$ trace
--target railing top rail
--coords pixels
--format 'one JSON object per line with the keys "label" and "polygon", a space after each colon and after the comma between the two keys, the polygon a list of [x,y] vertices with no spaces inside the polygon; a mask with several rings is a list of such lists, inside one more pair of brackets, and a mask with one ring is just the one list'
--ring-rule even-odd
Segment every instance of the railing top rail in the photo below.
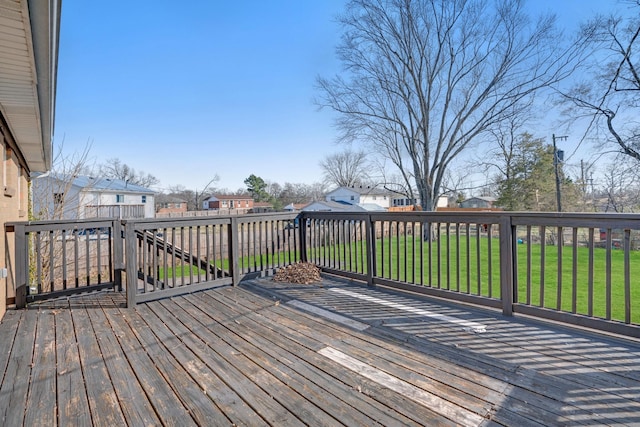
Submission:
{"label": "railing top rail", "polygon": [[580,226],[596,226],[604,222],[610,223],[617,226],[623,224],[637,227],[640,220],[640,214],[634,213],[598,213],[550,212],[524,212],[502,211],[479,211],[474,212],[464,211],[459,212],[453,211],[417,211],[393,212],[303,212],[304,216],[308,218],[331,219],[370,218],[374,220],[395,220],[410,221],[414,219],[418,221],[433,220],[441,222],[480,222],[495,223],[505,217],[510,217],[515,224],[532,225],[545,223],[547,225],[562,225],[571,223]]}
{"label": "railing top rail", "polygon": [[16,226],[24,226],[27,232],[34,231],[69,230],[68,231],[77,229],[98,228],[110,227],[115,221],[120,221],[116,218],[103,218],[99,219],[93,218],[94,219],[77,220],[51,220],[33,221],[9,222],[5,224],[5,231],[13,231]]}
{"label": "railing top rail", "polygon": [[138,229],[149,228],[153,227],[158,228],[184,227],[211,224],[230,224],[232,218],[236,218],[238,222],[242,223],[269,220],[290,220],[297,217],[299,213],[283,212],[285,213],[265,213],[234,215],[206,216],[196,217],[180,217],[158,218],[127,219],[122,221],[123,224],[130,224]]}
{"label": "railing top rail", "polygon": [[299,216],[300,212],[279,212],[275,213],[258,213],[246,214],[239,216],[237,216],[238,222],[253,222],[257,220],[290,220],[294,219]]}

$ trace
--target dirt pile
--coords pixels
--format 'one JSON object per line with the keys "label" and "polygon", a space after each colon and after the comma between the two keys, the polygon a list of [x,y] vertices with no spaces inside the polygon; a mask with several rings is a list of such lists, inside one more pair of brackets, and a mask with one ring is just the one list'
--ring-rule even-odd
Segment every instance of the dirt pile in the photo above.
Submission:
{"label": "dirt pile", "polygon": [[273,277],[273,281],[300,284],[309,284],[321,281],[320,273],[320,269],[312,263],[300,262],[280,269],[276,273]]}

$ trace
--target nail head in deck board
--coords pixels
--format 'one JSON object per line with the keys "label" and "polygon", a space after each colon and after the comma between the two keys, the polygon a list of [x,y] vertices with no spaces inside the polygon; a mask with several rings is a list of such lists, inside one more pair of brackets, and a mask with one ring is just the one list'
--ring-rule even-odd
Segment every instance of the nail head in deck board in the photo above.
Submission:
{"label": "nail head in deck board", "polygon": [[[152,304],[144,304],[137,307],[141,317],[154,324],[153,333],[162,343],[166,351],[174,357],[177,364],[181,365],[191,378],[195,387],[177,391],[189,396],[194,393],[204,397],[191,400],[196,408],[191,410],[197,421],[203,420],[202,424],[215,425],[222,425],[230,422],[237,425],[247,425],[258,426],[267,424],[255,412],[208,367],[185,345],[173,333],[156,314],[150,306],[160,311],[165,310],[159,302]],[[201,399],[207,399],[200,404]]]}
{"label": "nail head in deck board", "polygon": [[[303,425],[300,421],[291,414],[270,395],[260,388],[235,367],[219,356],[214,349],[216,343],[208,344],[198,335],[203,328],[190,322],[189,316],[184,316],[186,312],[176,305],[171,304],[170,311],[155,312],[170,328],[174,334],[181,337],[185,345],[211,369],[261,417],[269,424],[280,424]],[[165,321],[166,316],[175,316],[179,321]],[[172,304],[181,298],[176,298],[168,301]],[[181,320],[186,320],[190,325],[183,324]],[[166,303],[167,300],[162,300],[158,303]]]}
{"label": "nail head in deck board", "polygon": [[[309,368],[308,362],[302,360],[297,357],[298,349],[290,347],[286,350],[281,349],[279,341],[282,341],[283,336],[274,336],[273,332],[260,328],[260,324],[256,324],[247,317],[249,326],[237,331],[238,336],[229,329],[225,335],[229,337],[233,346],[253,360],[265,359],[263,353],[268,355],[270,359],[265,366],[269,368],[270,372],[283,380],[288,377],[287,384],[296,390],[345,425],[373,425],[382,421],[375,415],[376,409],[369,406],[358,410],[354,407],[350,407],[347,401],[332,394],[331,389],[339,388],[335,381],[331,382],[326,379],[326,375],[321,375]],[[221,303],[215,304],[215,310],[205,294],[201,300],[192,302],[211,315],[222,313],[229,309],[221,308]],[[377,416],[383,416],[386,424],[398,422],[398,419],[388,419],[380,412]],[[353,395],[353,389],[345,388],[343,392]],[[250,330],[256,333],[244,333]],[[239,336],[243,338],[235,338]]]}
{"label": "nail head in deck board", "polygon": [[46,425],[56,421],[56,359],[54,313],[50,310],[38,310],[35,342],[33,356],[29,391],[25,408],[25,416],[24,425],[31,426]]}
{"label": "nail head in deck board", "polygon": [[105,364],[104,357],[101,352],[87,310],[79,307],[71,310],[73,322],[75,327],[81,363],[93,424],[103,426],[124,425],[125,421]]}
{"label": "nail head in deck board", "polygon": [[195,425],[194,421],[184,407],[167,381],[156,368],[157,359],[152,359],[144,350],[130,328],[125,316],[120,315],[116,317],[112,310],[104,313],[110,324],[120,344],[123,354],[129,362],[131,368],[146,395],[146,399],[140,402],[133,402],[137,405],[151,405],[164,425],[177,425],[182,426]]}
{"label": "nail head in deck board", "polygon": [[26,310],[21,317],[15,337],[2,384],[0,388],[0,396],[7,396],[0,399],[0,422],[2,425],[15,426],[23,424],[31,367],[37,316],[37,312],[30,310]]}
{"label": "nail head in deck board", "polygon": [[[250,358],[240,350],[234,347],[226,341],[223,333],[218,334],[220,329],[225,327],[219,323],[214,323],[205,318],[206,314],[189,301],[195,299],[187,297],[176,302],[193,318],[188,320],[195,328],[196,322],[201,322],[198,335],[207,342],[215,342],[215,351],[230,364],[234,365],[259,387],[271,394],[274,399],[303,422],[308,425],[329,425],[337,423],[329,415],[294,391],[290,384],[279,379],[268,369],[263,368],[270,363],[263,355],[257,359]],[[258,352],[253,355],[258,358]]]}
{"label": "nail head in deck board", "polygon": [[63,426],[70,425],[87,426],[91,425],[91,417],[80,361],[80,357],[74,331],[70,309],[61,307],[57,309],[55,318],[57,355],[57,395],[59,424]]}

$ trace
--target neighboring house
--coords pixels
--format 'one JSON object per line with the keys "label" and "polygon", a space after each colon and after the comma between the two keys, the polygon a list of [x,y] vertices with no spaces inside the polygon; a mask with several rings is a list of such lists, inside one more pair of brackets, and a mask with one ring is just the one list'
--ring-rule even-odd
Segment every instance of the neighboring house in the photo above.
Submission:
{"label": "neighboring house", "polygon": [[33,178],[34,215],[40,219],[77,219],[100,218],[121,218],[125,219],[142,218],[153,218],[155,214],[154,191],[122,180],[84,176],[64,176],[47,173]]}
{"label": "neighboring house", "polygon": [[207,210],[231,210],[248,211],[254,208],[254,203],[253,198],[249,195],[212,195],[203,201],[202,209]]}
{"label": "neighboring house", "polygon": [[325,212],[365,212],[366,209],[358,205],[340,201],[314,201],[302,208],[303,213],[304,212],[320,211]]}
{"label": "neighboring house", "polygon": [[253,213],[261,213],[272,212],[274,211],[273,206],[271,203],[267,202],[254,202],[253,207],[250,212]]}
{"label": "neighboring house", "polygon": [[159,194],[155,196],[156,214],[181,214],[187,212],[187,202],[177,197],[169,195],[163,194]]}
{"label": "neighboring house", "polygon": [[[405,195],[398,193],[392,193],[391,206],[393,208],[412,208],[416,210],[421,210],[418,199],[408,199]],[[437,210],[441,208],[448,208],[448,197],[444,195],[438,197],[435,208]],[[399,209],[396,211],[409,210],[413,210],[411,209]]]}
{"label": "neighboring house", "polygon": [[14,0],[0,2],[1,29],[0,34],[0,226],[0,305],[0,320],[5,313],[7,300],[14,297],[13,284],[7,281],[7,271],[14,271],[15,254],[11,245],[7,245],[6,222],[27,221],[29,204],[28,181],[31,173],[38,172],[43,173],[50,169],[51,163],[53,124],[55,104],[57,64],[59,41],[60,0]]}
{"label": "neighboring house", "polygon": [[308,203],[291,203],[289,204],[283,208],[284,211],[293,212],[301,211],[304,207],[308,205]]}
{"label": "neighboring house", "polygon": [[396,193],[391,193],[391,207],[409,207],[418,205],[418,199],[411,199],[402,194]]}
{"label": "neighboring house", "polygon": [[386,190],[368,186],[356,186],[352,187],[340,187],[326,194],[325,199],[332,202],[344,202],[349,204],[365,206],[374,204],[383,209],[388,209],[391,205],[391,197],[390,192]]}
{"label": "neighboring house", "polygon": [[494,208],[493,204],[496,202],[496,198],[488,196],[475,196],[477,197],[472,197],[461,202],[460,205],[461,208]]}

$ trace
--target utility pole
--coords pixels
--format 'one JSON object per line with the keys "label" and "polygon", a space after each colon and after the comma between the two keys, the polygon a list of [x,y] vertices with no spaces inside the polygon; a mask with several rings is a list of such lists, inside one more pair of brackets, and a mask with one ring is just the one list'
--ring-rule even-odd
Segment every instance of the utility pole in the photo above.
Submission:
{"label": "utility pole", "polygon": [[567,140],[568,136],[560,136],[556,137],[555,134],[552,134],[553,145],[554,159],[554,165],[556,185],[557,212],[562,212],[561,199],[561,192],[560,179],[558,167],[558,163],[563,160],[564,152],[561,150],[557,150],[556,140]]}

